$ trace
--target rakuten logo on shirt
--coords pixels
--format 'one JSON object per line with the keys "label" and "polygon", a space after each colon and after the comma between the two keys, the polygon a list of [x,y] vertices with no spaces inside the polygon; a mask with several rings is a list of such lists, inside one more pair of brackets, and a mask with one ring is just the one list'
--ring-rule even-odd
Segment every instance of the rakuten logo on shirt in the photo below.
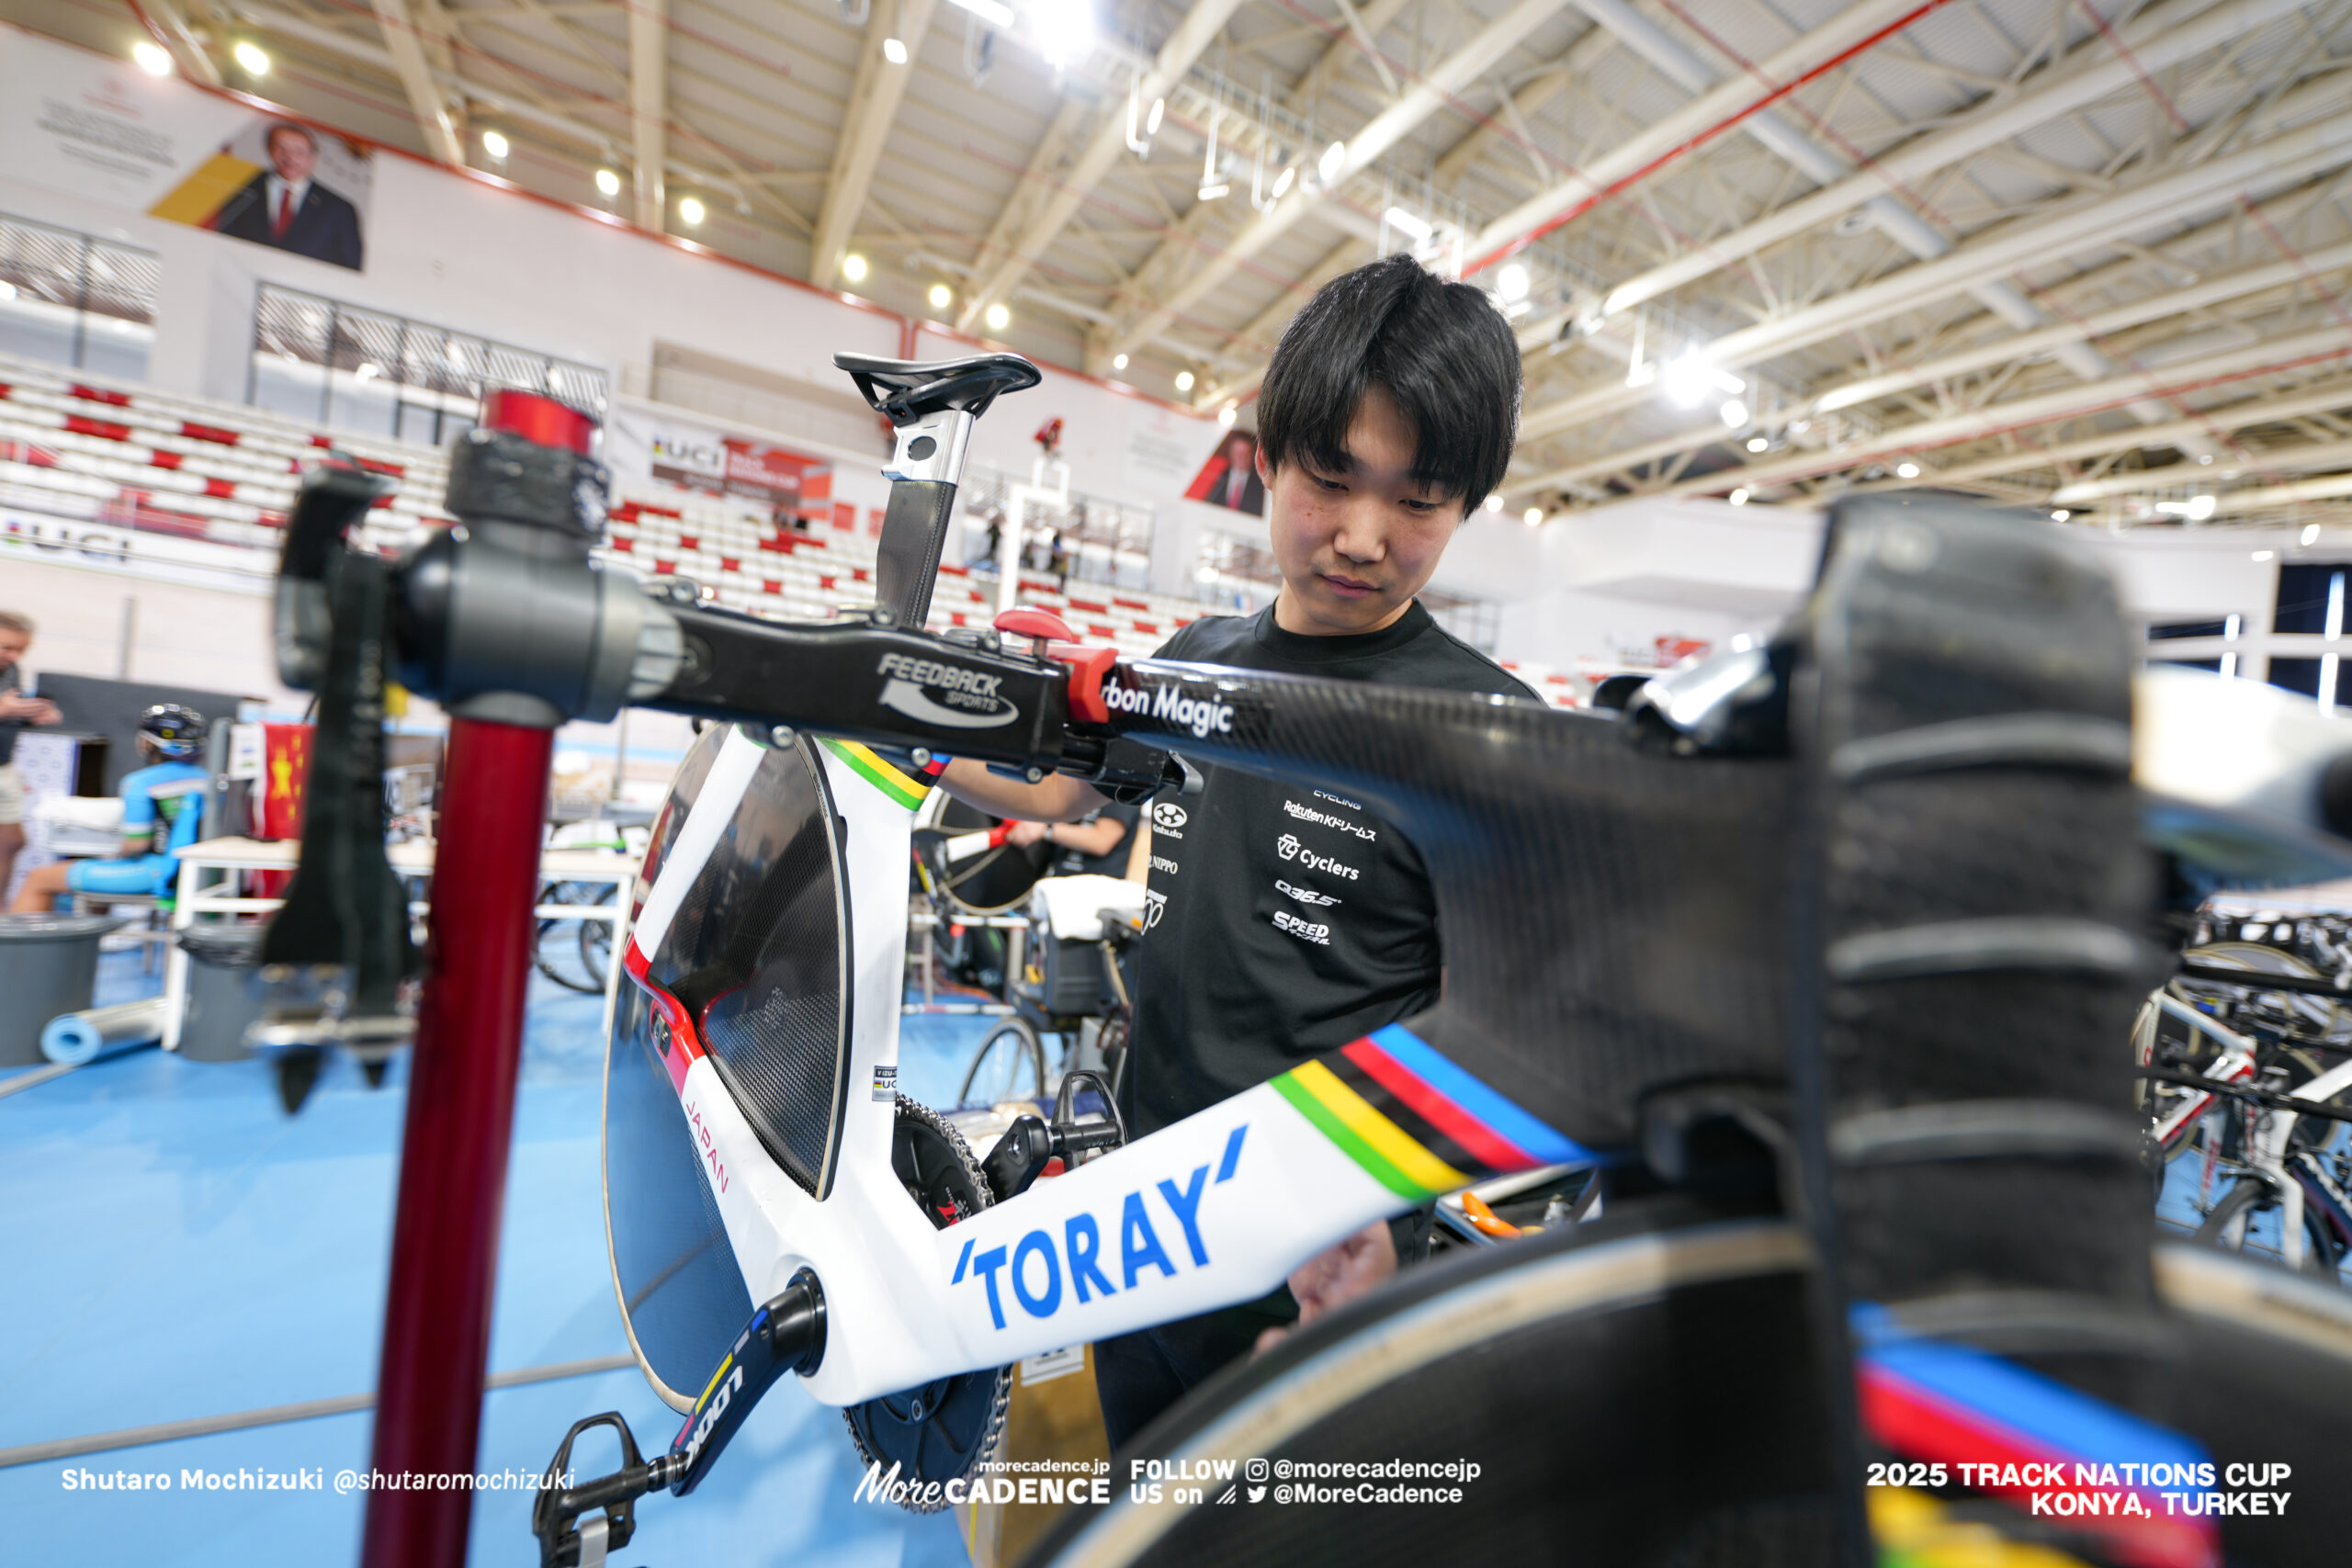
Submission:
{"label": "rakuten logo on shirt", "polygon": [[1278,854],[1285,862],[1295,860],[1304,867],[1351,880],[1359,880],[1360,874],[1357,869],[1307,849],[1295,835],[1285,833],[1278,840],[1276,847]]}
{"label": "rakuten logo on shirt", "polygon": [[1283,803],[1284,811],[1293,818],[1338,829],[1352,833],[1368,841],[1376,840],[1376,830],[1349,820],[1303,806],[1295,801],[1286,799]]}

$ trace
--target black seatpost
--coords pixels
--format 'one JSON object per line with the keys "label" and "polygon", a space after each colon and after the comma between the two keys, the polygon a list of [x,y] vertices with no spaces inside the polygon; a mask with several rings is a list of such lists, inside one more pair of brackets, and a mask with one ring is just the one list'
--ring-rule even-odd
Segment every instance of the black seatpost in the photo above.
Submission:
{"label": "black seatpost", "polygon": [[834,364],[850,375],[863,395],[894,427],[897,446],[886,474],[893,482],[877,553],[877,596],[892,625],[920,631],[927,615],[972,424],[1000,393],[1035,387],[1042,378],[1035,367],[1017,355],[996,354],[953,361],[909,362],[837,352]]}

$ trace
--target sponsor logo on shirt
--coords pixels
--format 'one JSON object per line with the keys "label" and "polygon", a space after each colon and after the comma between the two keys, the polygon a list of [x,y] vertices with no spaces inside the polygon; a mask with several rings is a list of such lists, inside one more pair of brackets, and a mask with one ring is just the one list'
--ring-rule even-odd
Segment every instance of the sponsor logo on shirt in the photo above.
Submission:
{"label": "sponsor logo on shirt", "polygon": [[1277,879],[1274,885],[1278,891],[1294,899],[1306,904],[1324,907],[1336,906],[1340,900],[1336,897]]}
{"label": "sponsor logo on shirt", "polygon": [[1102,693],[1106,705],[1115,711],[1143,716],[1177,728],[1189,730],[1197,739],[1204,739],[1212,733],[1230,733],[1235,710],[1228,705],[1211,697],[1187,696],[1173,685],[1160,685],[1148,692],[1115,682],[1106,683]]}
{"label": "sponsor logo on shirt", "polygon": [[1357,869],[1306,849],[1295,835],[1285,833],[1278,840],[1276,847],[1279,856],[1285,861],[1295,860],[1305,867],[1351,880],[1359,879],[1360,874]]}
{"label": "sponsor logo on shirt", "polygon": [[1286,814],[1295,818],[1331,827],[1352,833],[1367,841],[1376,840],[1376,830],[1348,819],[1317,810],[1285,798],[1283,808]]}
{"label": "sponsor logo on shirt", "polygon": [[1148,860],[1151,869],[1173,875],[1179,872],[1179,867],[1177,863],[1168,858],[1153,854]]}
{"label": "sponsor logo on shirt", "polygon": [[930,724],[961,728],[995,728],[1017,718],[1016,706],[997,694],[1002,676],[892,651],[882,656],[876,671],[888,679],[878,701],[880,705]]}
{"label": "sponsor logo on shirt", "polygon": [[1318,790],[1313,792],[1316,797],[1327,800],[1352,810],[1363,810],[1361,804]]}
{"label": "sponsor logo on shirt", "polygon": [[1284,910],[1277,909],[1272,913],[1272,921],[1276,928],[1302,940],[1319,945],[1329,946],[1329,925],[1311,923]]}
{"label": "sponsor logo on shirt", "polygon": [[1180,807],[1171,802],[1160,802],[1152,807],[1152,820],[1155,828],[1162,829],[1182,829],[1188,821],[1188,814]]}
{"label": "sponsor logo on shirt", "polygon": [[1143,930],[1148,932],[1156,927],[1163,915],[1167,898],[1165,894],[1147,889],[1145,896],[1147,907]]}

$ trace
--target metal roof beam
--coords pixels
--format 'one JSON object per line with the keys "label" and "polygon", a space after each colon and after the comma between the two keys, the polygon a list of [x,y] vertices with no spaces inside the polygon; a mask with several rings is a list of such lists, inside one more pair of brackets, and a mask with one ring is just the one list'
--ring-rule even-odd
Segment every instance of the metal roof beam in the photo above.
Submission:
{"label": "metal roof beam", "polygon": [[1343,143],[1340,164],[1329,182],[1309,192],[1305,183],[1250,221],[1219,252],[1163,294],[1149,284],[1173,275],[1198,245],[1193,234],[1172,236],[1132,279],[1150,303],[1128,307],[1125,327],[1089,336],[1089,368],[1140,347],[1324,202],[1329,192],[1371,165],[1562,8],[1566,0],[1521,0],[1454,52],[1418,76],[1405,95],[1382,111]]}
{"label": "metal roof beam", "polygon": [[[935,0],[875,0],[855,79],[844,113],[842,128],[812,243],[809,280],[820,288],[836,288],[849,237],[865,205],[874,174],[933,16]],[[893,64],[885,54],[885,43],[894,39],[905,48],[906,64]]]}
{"label": "metal roof beam", "polygon": [[436,85],[406,0],[372,0],[396,75],[407,97],[430,155],[451,167],[464,166],[464,144]]}
{"label": "metal roof beam", "polygon": [[[997,255],[983,254],[980,281],[967,295],[957,326],[969,332],[989,305],[1006,299],[1061,232],[1091,192],[1126,149],[1125,104],[1110,105],[1081,152],[1057,173],[1054,167],[1059,151],[1042,143],[1015,197],[1040,185],[1046,194]],[[1169,96],[1201,53],[1220,34],[1241,0],[1198,0],[1165,41],[1135,87],[1136,96],[1146,104]]]}
{"label": "metal roof beam", "polygon": [[[2331,325],[2297,332],[2143,373],[2135,373],[1889,428],[1833,452],[1807,451],[1684,479],[1651,493],[1657,496],[1684,496],[1746,488],[1750,490],[1851,469],[1902,455],[1908,456],[2115,409],[2150,396],[2188,396],[2207,386],[2265,375],[2337,367],[2352,355],[2352,327]],[[2210,434],[2201,421],[2185,421],[2184,438]],[[2132,444],[2147,444],[2149,430],[2129,433]],[[1945,477],[1930,469],[1918,482],[1939,484]]]}
{"label": "metal roof beam", "polygon": [[1696,244],[1685,254],[1613,287],[1603,299],[1602,312],[1611,315],[1713,273],[1779,242],[1909,187],[1926,176],[2139,83],[2138,70],[2161,71],[2301,8],[2304,0],[2235,0],[2191,17],[2204,0],[2177,0],[2137,17],[2121,30],[2129,54],[2119,53],[2103,36],[2092,35],[2066,58],[2036,75],[2022,93],[1985,99],[1950,123],[1734,231]]}
{"label": "metal roof beam", "polygon": [[1709,134],[1758,110],[1775,89],[1764,89],[1758,82],[1786,83],[1855,48],[1918,8],[1919,0],[1862,0],[1759,62],[1752,74],[1729,80],[1590,162],[1566,179],[1491,223],[1470,243],[1470,255],[1481,264],[1589,209],[1613,185],[1696,149]]}
{"label": "metal roof beam", "polygon": [[666,231],[667,207],[664,176],[666,165],[668,0],[635,0],[628,11],[630,57],[629,94],[633,144],[637,226],[655,234]]}
{"label": "metal roof beam", "polygon": [[[1843,294],[1732,333],[1704,346],[1710,362],[1726,371],[1801,349],[1879,320],[1939,302],[1979,281],[2086,251],[2238,198],[2295,183],[2313,174],[2352,162],[2352,114],[2337,114],[2204,164],[2163,174],[2106,198],[2019,220],[1963,244],[1939,260],[1917,263]],[[1553,434],[1649,400],[1652,389],[1611,379],[1527,412],[1521,426],[1522,440]]]}

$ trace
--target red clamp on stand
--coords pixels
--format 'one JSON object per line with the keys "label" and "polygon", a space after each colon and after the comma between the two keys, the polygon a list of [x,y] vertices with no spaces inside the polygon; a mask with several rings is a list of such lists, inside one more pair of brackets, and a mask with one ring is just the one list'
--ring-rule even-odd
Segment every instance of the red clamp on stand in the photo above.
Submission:
{"label": "red clamp on stand", "polygon": [[1071,716],[1081,723],[1107,724],[1111,714],[1102,695],[1103,684],[1118,657],[1116,649],[1079,645],[1072,631],[1059,615],[1034,606],[1020,606],[999,614],[992,624],[999,633],[1030,638],[1035,656],[1064,663],[1069,667],[1069,705]]}

